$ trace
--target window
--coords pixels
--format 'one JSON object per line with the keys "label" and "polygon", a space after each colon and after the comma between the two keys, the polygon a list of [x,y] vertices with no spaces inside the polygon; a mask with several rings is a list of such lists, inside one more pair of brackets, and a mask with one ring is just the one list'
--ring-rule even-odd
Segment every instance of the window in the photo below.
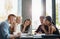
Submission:
{"label": "window", "polygon": [[[0,22],[5,21],[3,20],[7,19],[7,16],[12,13],[13,14],[17,15],[18,10],[17,12],[18,6],[18,0],[0,0]],[[4,15],[4,16],[3,17],[3,15]]]}
{"label": "window", "polygon": [[56,0],[56,25],[59,30],[60,28],[60,0]]}
{"label": "window", "polygon": [[46,16],[51,16],[52,18],[52,0],[46,0]]}
{"label": "window", "polygon": [[40,17],[42,13],[42,5],[41,0],[32,0],[32,29],[36,30],[40,24],[39,16]]}

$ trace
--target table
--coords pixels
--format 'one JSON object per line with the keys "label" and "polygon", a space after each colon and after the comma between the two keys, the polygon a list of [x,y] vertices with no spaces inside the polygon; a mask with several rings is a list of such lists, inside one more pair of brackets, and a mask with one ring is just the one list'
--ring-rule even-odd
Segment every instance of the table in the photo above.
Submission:
{"label": "table", "polygon": [[21,34],[20,39],[41,39],[39,38],[46,39],[51,39],[60,38],[60,35],[52,35],[54,34],[50,35],[52,34],[48,35],[42,34],[33,35],[25,34]]}
{"label": "table", "polygon": [[60,38],[60,35],[42,35],[43,38]]}

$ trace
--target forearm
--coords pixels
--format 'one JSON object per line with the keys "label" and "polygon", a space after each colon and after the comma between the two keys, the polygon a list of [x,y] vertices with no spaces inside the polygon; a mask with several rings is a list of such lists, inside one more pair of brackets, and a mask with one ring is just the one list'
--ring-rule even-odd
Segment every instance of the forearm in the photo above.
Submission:
{"label": "forearm", "polygon": [[44,27],[43,25],[41,28],[44,32],[46,35],[47,33],[47,32],[45,28]]}
{"label": "forearm", "polygon": [[48,28],[48,34],[51,34],[50,29],[50,25]]}
{"label": "forearm", "polygon": [[51,34],[53,34],[53,28],[51,31]]}
{"label": "forearm", "polygon": [[10,33],[10,38],[15,38],[15,36],[11,34]]}
{"label": "forearm", "polygon": [[45,33],[46,35],[47,33],[47,32],[44,28],[43,30]]}
{"label": "forearm", "polygon": [[22,32],[24,32],[26,27],[25,26],[22,30]]}

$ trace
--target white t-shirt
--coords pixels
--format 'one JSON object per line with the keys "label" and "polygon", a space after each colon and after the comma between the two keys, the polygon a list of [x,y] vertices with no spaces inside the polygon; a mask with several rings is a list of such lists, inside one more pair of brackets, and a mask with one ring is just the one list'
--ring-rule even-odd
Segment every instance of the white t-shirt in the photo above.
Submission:
{"label": "white t-shirt", "polygon": [[21,24],[19,24],[15,26],[15,30],[14,34],[16,34],[20,32],[21,32]]}

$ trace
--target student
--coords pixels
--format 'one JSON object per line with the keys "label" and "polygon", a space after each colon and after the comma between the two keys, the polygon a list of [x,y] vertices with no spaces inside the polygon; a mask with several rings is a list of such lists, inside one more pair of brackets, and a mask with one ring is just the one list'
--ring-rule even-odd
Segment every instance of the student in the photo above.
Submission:
{"label": "student", "polygon": [[21,26],[21,31],[22,33],[26,33],[31,32],[31,20],[30,19],[26,19],[22,25]]}
{"label": "student", "polygon": [[16,18],[16,22],[15,31],[16,33],[21,32],[21,21],[22,23],[21,18],[22,17],[18,16]]}
{"label": "student", "polygon": [[59,32],[55,25],[52,23],[52,18],[50,16],[46,16],[44,20],[44,24],[47,25],[48,29],[49,30],[45,32],[48,34],[59,34]]}
{"label": "student", "polygon": [[[21,18],[22,17],[18,16],[17,15],[16,20],[12,25],[11,23],[10,29],[10,33],[13,34],[21,33]],[[13,39],[15,39],[14,37]]]}
{"label": "student", "polygon": [[16,16],[14,14],[10,14],[8,17],[8,19],[0,24],[0,39],[7,39],[14,38],[20,36],[20,34],[15,34],[17,35],[10,34],[10,27],[9,29],[10,24],[14,23],[16,19]]}
{"label": "student", "polygon": [[40,21],[41,23],[38,28],[35,32],[35,34],[40,34],[45,33],[43,29],[42,31],[43,26],[45,26],[44,29],[45,28],[47,27],[44,25],[43,20],[44,20],[44,16],[40,16]]}
{"label": "student", "polygon": [[21,31],[20,29],[21,19],[21,18],[22,17],[18,16],[17,15],[16,20],[13,24],[11,24],[10,28],[12,35],[14,32],[17,33]]}

